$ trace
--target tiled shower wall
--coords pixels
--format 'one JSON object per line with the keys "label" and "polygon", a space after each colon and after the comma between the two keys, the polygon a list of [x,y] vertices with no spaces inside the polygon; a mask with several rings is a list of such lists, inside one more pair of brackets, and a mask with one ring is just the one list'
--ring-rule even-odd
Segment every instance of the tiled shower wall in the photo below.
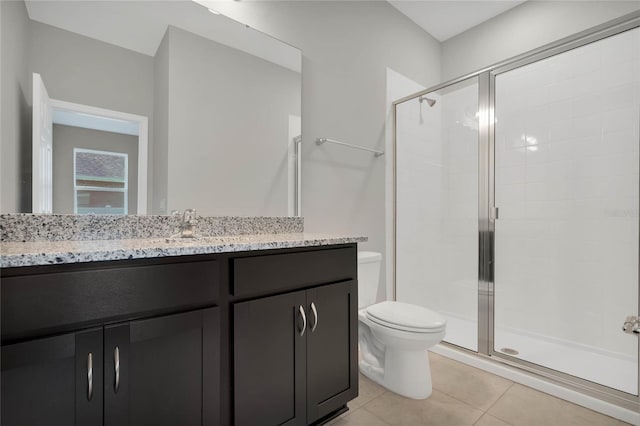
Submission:
{"label": "tiled shower wall", "polygon": [[[397,300],[402,301],[413,300],[415,304],[439,309],[439,287],[442,282],[442,269],[443,257],[440,234],[442,210],[443,161],[442,130],[440,125],[442,114],[441,106],[429,108],[426,103],[420,104],[417,99],[401,104],[397,106],[396,162],[397,183],[396,196],[396,285]],[[439,102],[440,98],[434,96],[435,101]]]}
{"label": "tiled shower wall", "polygon": [[496,76],[496,204],[500,210],[500,218],[496,221],[495,270],[495,308],[496,328],[505,327],[589,347],[623,357],[637,357],[637,340],[619,331],[625,316],[638,313],[638,230],[640,86],[640,29],[636,29]]}
{"label": "tiled shower wall", "polygon": [[478,86],[476,78],[447,89],[443,94],[443,119],[441,124],[443,131],[442,140],[444,156],[444,184],[442,203],[444,207],[441,219],[441,247],[443,251],[443,283],[438,287],[443,313],[463,319],[468,328],[464,331],[474,343],[470,348],[477,350],[478,283],[478,117]]}
{"label": "tiled shower wall", "polygon": [[467,327],[463,330],[449,328],[445,340],[472,349],[477,349],[478,223],[478,87],[475,79],[426,96],[437,101],[433,108],[415,99],[398,105],[397,110],[397,285],[397,300],[414,303],[463,320]]}

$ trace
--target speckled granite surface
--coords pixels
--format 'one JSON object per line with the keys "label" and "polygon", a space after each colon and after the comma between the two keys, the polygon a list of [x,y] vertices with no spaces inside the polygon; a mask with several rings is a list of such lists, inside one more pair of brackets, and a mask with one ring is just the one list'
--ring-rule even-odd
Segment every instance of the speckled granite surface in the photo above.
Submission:
{"label": "speckled granite surface", "polygon": [[[1,214],[0,219],[0,241],[6,242],[13,241],[25,242],[34,241],[60,241],[113,240],[147,238],[161,238],[170,236],[176,233],[181,218],[173,216],[139,216],[87,215]],[[197,233],[201,236],[244,235],[300,233],[304,231],[304,218],[294,217],[199,217],[197,221]]]}
{"label": "speckled granite surface", "polygon": [[367,237],[300,233],[278,234],[242,235],[211,237],[202,237],[194,239],[163,238],[75,241],[51,241],[5,242],[0,243],[0,267],[16,267],[98,261],[133,259],[230,252],[329,245],[362,242],[366,241]]}

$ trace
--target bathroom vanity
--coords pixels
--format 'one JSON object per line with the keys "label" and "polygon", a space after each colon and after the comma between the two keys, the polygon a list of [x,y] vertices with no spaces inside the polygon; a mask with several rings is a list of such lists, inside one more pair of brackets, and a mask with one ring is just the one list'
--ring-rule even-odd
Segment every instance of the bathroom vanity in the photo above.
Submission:
{"label": "bathroom vanity", "polygon": [[[300,234],[293,237],[273,236],[212,238],[191,242],[163,240],[113,242],[3,243],[2,297],[2,425],[280,425],[320,424],[346,410],[346,403],[358,395],[357,342],[357,243],[364,238],[319,238]],[[85,261],[89,257],[107,258],[109,253],[118,260]],[[68,248],[69,244],[79,247],[93,246],[93,251]],[[17,252],[22,244],[31,255]],[[115,249],[120,243],[137,247]],[[109,249],[94,248],[104,243]]]}

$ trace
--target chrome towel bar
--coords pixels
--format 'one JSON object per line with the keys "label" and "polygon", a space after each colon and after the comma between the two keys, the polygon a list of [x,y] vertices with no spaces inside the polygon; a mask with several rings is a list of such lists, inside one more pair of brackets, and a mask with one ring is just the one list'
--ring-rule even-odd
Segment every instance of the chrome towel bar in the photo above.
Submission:
{"label": "chrome towel bar", "polygon": [[384,155],[384,152],[382,151],[360,146],[342,142],[326,138],[316,138],[316,145],[321,145],[325,143],[331,143],[340,145],[352,148],[368,151],[374,153],[374,156],[377,157]]}

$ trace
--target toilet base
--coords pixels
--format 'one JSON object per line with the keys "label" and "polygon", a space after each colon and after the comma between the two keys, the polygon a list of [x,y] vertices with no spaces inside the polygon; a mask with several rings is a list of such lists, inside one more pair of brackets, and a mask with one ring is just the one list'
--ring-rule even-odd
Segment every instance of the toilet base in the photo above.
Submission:
{"label": "toilet base", "polygon": [[416,351],[396,350],[386,348],[384,355],[384,369],[369,363],[361,358],[359,364],[360,372],[373,381],[390,390],[402,396],[414,399],[426,399],[432,394],[432,381],[427,350]]}

